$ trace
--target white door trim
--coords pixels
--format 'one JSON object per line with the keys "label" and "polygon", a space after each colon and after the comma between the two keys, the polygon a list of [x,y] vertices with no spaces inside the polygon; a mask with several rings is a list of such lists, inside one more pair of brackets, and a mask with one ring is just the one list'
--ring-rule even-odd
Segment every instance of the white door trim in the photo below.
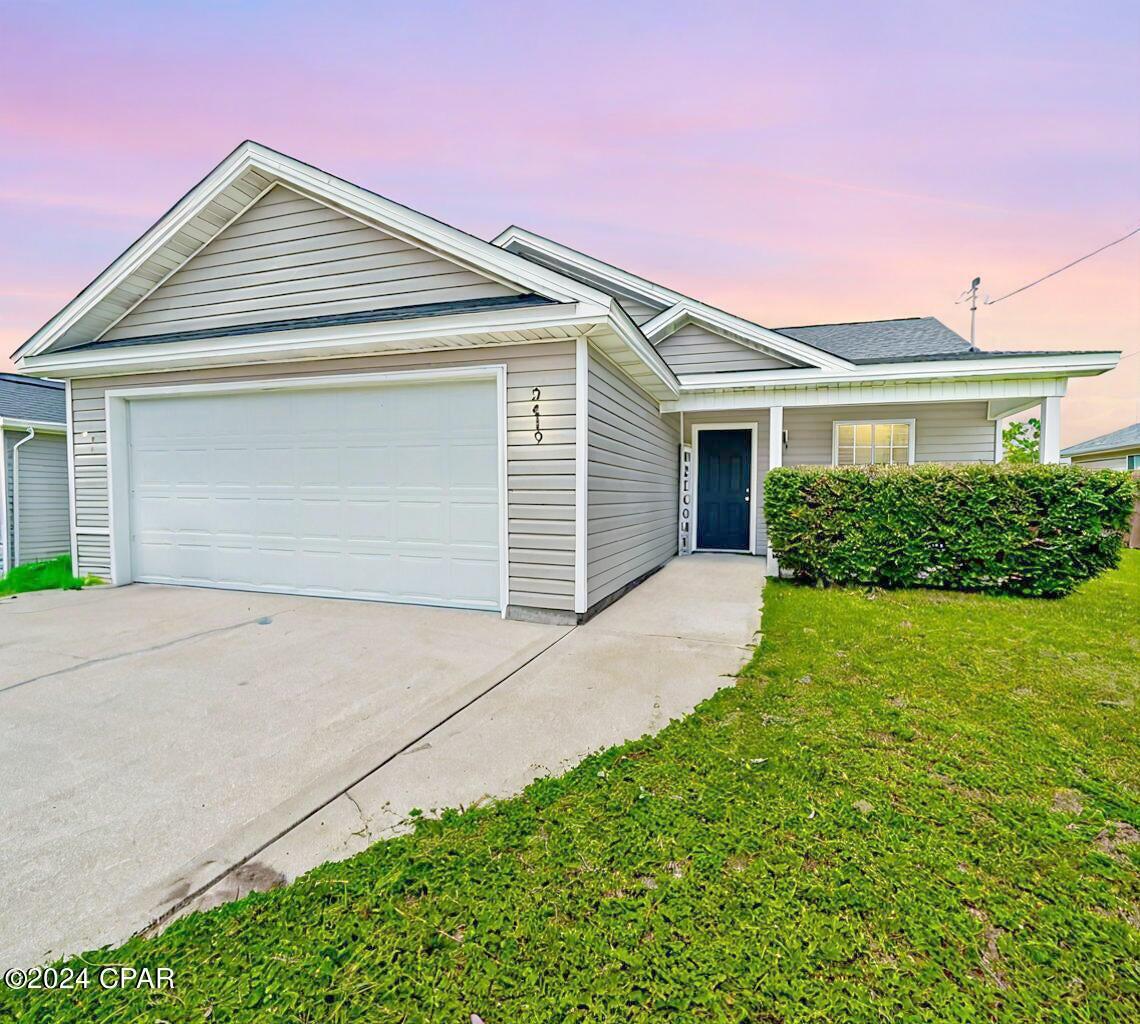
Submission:
{"label": "white door trim", "polygon": [[[745,553],[755,554],[756,536],[757,468],[757,422],[753,422],[700,424],[692,426],[693,476],[693,533],[692,537],[693,551],[725,550],[698,547],[700,473],[699,468],[699,441],[701,432],[732,430],[746,430],[751,432],[751,440],[749,498],[749,543]],[[737,552],[743,549],[726,549]]]}
{"label": "white door trim", "polygon": [[496,381],[498,445],[499,543],[499,612],[505,618],[509,601],[506,396],[506,364],[377,372],[332,374],[226,382],[207,382],[175,385],[135,386],[107,389],[105,397],[111,585],[118,586],[132,582],[130,514],[129,448],[130,438],[130,406],[133,401],[182,395],[206,395],[292,389],[321,389],[392,385],[421,382],[473,379],[492,379]]}

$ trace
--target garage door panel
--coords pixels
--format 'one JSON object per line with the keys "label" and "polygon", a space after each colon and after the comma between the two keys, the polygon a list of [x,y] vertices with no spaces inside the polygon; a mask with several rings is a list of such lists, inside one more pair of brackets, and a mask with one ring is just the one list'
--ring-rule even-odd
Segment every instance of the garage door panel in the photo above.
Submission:
{"label": "garage door panel", "polygon": [[168,397],[132,401],[130,462],[133,571],[136,579],[303,593],[499,608],[499,524],[497,392],[493,381],[453,381],[425,384]]}

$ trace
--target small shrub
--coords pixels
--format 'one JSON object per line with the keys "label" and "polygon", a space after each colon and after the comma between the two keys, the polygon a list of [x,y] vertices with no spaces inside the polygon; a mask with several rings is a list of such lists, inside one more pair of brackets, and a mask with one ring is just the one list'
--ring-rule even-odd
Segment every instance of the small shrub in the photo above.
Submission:
{"label": "small shrub", "polygon": [[1063,596],[1080,584],[1117,564],[1133,501],[1134,486],[1126,474],[1106,470],[1091,472],[1075,467],[1047,465],[930,465],[917,466],[776,468],[765,476],[765,511],[770,542],[781,566],[803,579],[832,583],[894,587],[919,586],[1035,596]]}
{"label": "small shrub", "polygon": [[51,589],[80,589],[84,586],[103,583],[103,580],[95,576],[77,577],[73,575],[70,554],[62,554],[52,559],[23,564],[15,567],[5,575],[0,577],[0,596]]}

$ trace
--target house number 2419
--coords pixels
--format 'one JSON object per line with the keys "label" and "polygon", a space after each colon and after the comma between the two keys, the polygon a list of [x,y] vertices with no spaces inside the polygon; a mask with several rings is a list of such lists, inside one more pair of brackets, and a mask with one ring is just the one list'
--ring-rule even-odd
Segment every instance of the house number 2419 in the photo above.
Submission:
{"label": "house number 2419", "polygon": [[534,403],[532,410],[535,421],[535,426],[534,435],[536,443],[541,443],[543,439],[543,434],[541,429],[540,410],[541,389],[535,386],[532,390],[532,399]]}

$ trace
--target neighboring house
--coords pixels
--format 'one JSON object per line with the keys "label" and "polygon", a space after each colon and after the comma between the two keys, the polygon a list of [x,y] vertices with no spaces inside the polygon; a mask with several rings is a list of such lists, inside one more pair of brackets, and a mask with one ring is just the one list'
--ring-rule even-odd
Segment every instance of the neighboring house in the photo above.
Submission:
{"label": "neighboring house", "polygon": [[1069,447],[1063,450],[1062,455],[1068,457],[1072,463],[1091,469],[1107,469],[1130,470],[1140,469],[1140,422]]}
{"label": "neighboring house", "polygon": [[1002,417],[1040,405],[1043,459],[1058,460],[1059,404],[1069,377],[1099,374],[1117,365],[1118,352],[980,352],[932,318],[769,329],[515,227],[489,243],[261,145],[243,143],[17,352],[21,368],[68,380],[75,473],[75,539],[79,571],[109,578],[495,609],[506,615],[564,621],[581,619],[687,547],[766,553],[762,492],[766,470],[779,465],[999,459]]}
{"label": "neighboring house", "polygon": [[70,546],[65,387],[64,383],[0,372],[0,494],[0,575],[17,565],[66,553]]}

